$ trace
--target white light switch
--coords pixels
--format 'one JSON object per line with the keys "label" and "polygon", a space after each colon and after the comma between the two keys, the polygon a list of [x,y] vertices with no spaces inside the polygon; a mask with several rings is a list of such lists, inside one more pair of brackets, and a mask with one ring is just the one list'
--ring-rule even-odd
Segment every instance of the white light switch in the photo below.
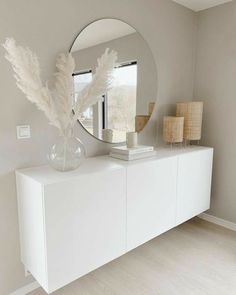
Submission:
{"label": "white light switch", "polygon": [[30,126],[28,125],[20,125],[22,126],[17,126],[17,139],[27,139],[31,137],[31,133]]}

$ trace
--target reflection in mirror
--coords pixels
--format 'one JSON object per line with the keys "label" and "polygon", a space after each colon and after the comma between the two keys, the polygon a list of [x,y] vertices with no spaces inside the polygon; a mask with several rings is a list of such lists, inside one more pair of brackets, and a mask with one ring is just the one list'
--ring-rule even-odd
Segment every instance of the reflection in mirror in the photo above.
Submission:
{"label": "reflection in mirror", "polygon": [[92,135],[101,140],[112,143],[118,143],[126,141],[126,132],[142,131],[151,116],[156,98],[157,86],[157,74],[154,60],[151,52],[147,44],[142,37],[134,28],[119,20],[111,19],[102,19],[91,24],[84,29],[77,37],[72,47],[71,51],[76,63],[75,73],[73,74],[75,91],[79,93],[87,84],[91,82],[97,64],[97,60],[104,52],[108,48],[117,52],[118,56],[118,62],[114,70],[114,79],[113,86],[108,92],[104,94],[101,101],[95,105],[89,107],[81,116],[79,120],[83,127]]}

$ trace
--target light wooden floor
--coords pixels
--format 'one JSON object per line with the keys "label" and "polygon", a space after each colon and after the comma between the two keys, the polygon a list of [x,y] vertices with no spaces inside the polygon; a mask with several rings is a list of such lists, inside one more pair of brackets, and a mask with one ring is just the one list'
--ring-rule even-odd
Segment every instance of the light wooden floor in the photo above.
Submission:
{"label": "light wooden floor", "polygon": [[[52,294],[56,295],[204,295],[236,295],[236,233],[196,218],[166,233],[118,259],[82,278],[62,289]],[[43,295],[47,294],[41,288],[30,293],[30,295]]]}

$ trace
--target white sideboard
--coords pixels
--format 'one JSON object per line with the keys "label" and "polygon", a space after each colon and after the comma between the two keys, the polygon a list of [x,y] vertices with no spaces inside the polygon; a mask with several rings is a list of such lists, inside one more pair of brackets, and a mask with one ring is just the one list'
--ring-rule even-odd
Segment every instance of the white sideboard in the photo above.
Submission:
{"label": "white sideboard", "polygon": [[213,149],[202,147],[188,147],[186,148],[161,148],[157,150],[157,155],[153,158],[129,162],[113,159],[107,156],[87,159],[78,170],[65,173],[57,172],[47,166],[20,170],[16,171],[18,205],[21,247],[21,258],[25,267],[49,294],[82,276],[193,217],[209,209],[211,184]]}

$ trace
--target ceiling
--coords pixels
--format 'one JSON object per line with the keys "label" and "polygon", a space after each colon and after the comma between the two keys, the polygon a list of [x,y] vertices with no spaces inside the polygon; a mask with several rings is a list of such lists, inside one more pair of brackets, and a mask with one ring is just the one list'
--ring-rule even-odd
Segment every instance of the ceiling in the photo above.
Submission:
{"label": "ceiling", "polygon": [[231,0],[173,0],[173,1],[178,3],[197,12],[198,11],[200,11],[206,9],[222,4],[233,1]]}
{"label": "ceiling", "polygon": [[119,20],[113,19],[102,19],[91,24],[84,29],[78,37],[73,45],[72,50],[70,51],[74,52],[78,50],[84,49],[106,42],[125,36],[136,32],[134,28],[127,24]]}

